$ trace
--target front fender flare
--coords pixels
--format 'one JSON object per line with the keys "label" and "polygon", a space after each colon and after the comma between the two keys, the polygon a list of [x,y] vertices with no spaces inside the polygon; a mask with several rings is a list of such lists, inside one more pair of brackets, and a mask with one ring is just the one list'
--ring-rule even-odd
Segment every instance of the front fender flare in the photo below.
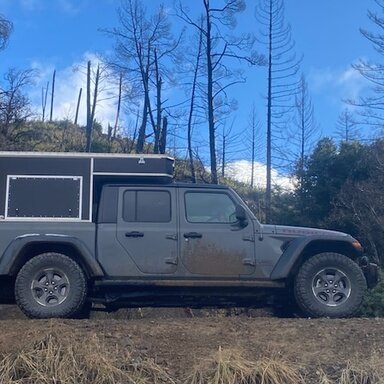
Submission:
{"label": "front fender flare", "polygon": [[24,248],[28,246],[48,245],[69,246],[74,248],[81,259],[80,261],[84,266],[89,277],[101,277],[105,275],[101,267],[88,248],[81,240],[75,237],[63,235],[54,235],[28,234],[17,237],[13,240],[6,249],[0,260],[0,275],[5,275],[14,276],[17,272],[18,258],[20,254],[22,254]]}
{"label": "front fender flare", "polygon": [[353,247],[352,242],[355,240],[351,237],[342,238],[338,237],[334,238],[314,235],[312,236],[299,237],[291,241],[279,259],[272,271],[271,276],[272,280],[286,279],[301,260],[302,256],[305,256],[305,252],[308,247],[315,246],[317,251],[313,253],[326,252],[342,252],[354,260],[356,258],[361,254],[357,249]]}

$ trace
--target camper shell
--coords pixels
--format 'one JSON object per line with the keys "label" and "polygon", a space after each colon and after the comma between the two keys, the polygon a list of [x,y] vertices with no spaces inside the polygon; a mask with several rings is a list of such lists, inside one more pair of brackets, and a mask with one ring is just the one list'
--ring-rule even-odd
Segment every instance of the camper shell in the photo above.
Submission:
{"label": "camper shell", "polygon": [[0,152],[0,217],[7,220],[52,220],[91,221],[94,216],[93,209],[97,203],[102,185],[109,183],[147,183],[151,182],[160,183],[166,183],[172,181],[173,176],[174,160],[170,157],[162,155],[136,155],[81,153],[10,152]]}

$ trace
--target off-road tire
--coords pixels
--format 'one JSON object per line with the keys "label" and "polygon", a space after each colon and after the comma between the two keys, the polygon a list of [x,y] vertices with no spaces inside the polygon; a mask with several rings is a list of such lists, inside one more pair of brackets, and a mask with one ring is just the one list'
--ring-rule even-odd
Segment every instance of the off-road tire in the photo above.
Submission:
{"label": "off-road tire", "polygon": [[362,302],[367,285],[363,272],[355,262],[346,256],[338,253],[322,253],[314,256],[305,261],[299,270],[295,278],[294,285],[294,294],[298,305],[307,317],[321,317],[340,318],[353,316],[358,310]]}
{"label": "off-road tire", "polygon": [[87,294],[87,282],[84,273],[79,265],[73,260],[65,255],[57,253],[44,253],[33,258],[26,262],[17,275],[15,283],[15,296],[16,302],[20,308],[28,317],[35,318],[61,318],[76,317],[82,310]]}

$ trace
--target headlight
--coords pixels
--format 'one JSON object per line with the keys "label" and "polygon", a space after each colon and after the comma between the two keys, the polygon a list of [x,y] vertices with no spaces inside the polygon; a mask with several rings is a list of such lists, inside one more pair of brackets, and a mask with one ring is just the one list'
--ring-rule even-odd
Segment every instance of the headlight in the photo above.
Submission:
{"label": "headlight", "polygon": [[355,239],[352,243],[352,245],[356,250],[361,251],[363,250],[363,248],[360,242],[356,240]]}

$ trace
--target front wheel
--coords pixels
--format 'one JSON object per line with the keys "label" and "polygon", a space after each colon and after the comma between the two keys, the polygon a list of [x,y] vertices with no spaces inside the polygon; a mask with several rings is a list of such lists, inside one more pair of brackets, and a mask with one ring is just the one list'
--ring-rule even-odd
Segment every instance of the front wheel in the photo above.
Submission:
{"label": "front wheel", "polygon": [[312,317],[329,317],[333,318],[342,317],[351,317],[357,312],[361,305],[366,287],[366,281],[363,273],[357,264],[349,258],[341,254],[335,253],[322,253],[314,256],[307,260],[301,267],[295,279],[294,290],[296,301],[305,314]]}
{"label": "front wheel", "polygon": [[87,282],[81,267],[73,260],[67,256],[56,253],[46,253],[37,256],[28,261],[21,269],[16,277],[15,286],[15,296],[17,304],[28,317],[35,318],[64,318],[76,316],[82,310],[87,294]]}

